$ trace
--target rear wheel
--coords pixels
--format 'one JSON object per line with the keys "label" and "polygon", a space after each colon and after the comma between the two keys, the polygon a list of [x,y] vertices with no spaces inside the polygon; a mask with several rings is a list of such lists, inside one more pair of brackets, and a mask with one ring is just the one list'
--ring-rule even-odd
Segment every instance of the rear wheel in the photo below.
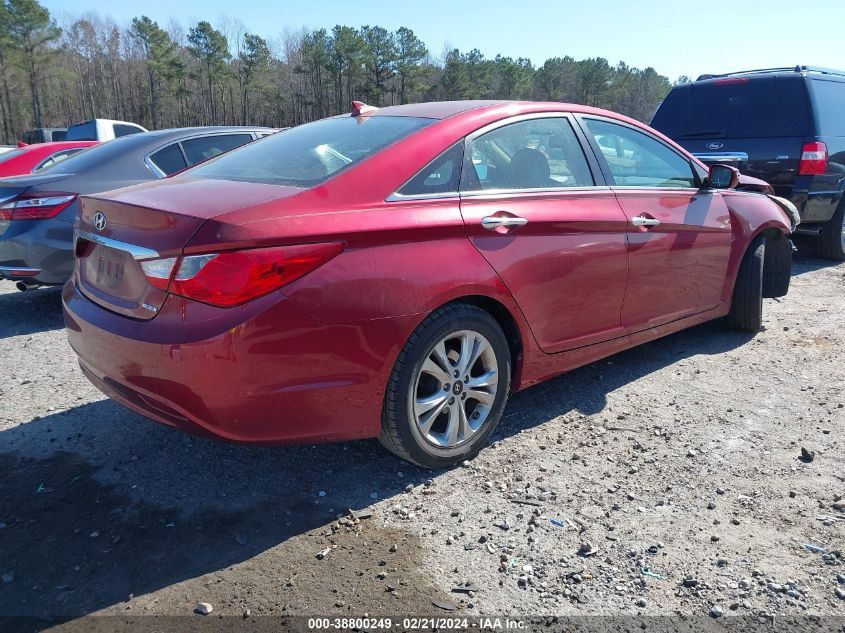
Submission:
{"label": "rear wheel", "polygon": [[452,304],[436,310],[412,334],[398,358],[386,389],[380,440],[386,448],[400,457],[424,467],[434,469],[450,466],[473,456],[484,446],[500,420],[507,400],[510,383],[510,351],[502,329],[491,315],[478,307],[464,304]]}
{"label": "rear wheel", "polygon": [[760,330],[762,323],[763,278],[766,242],[765,237],[761,235],[753,240],[743,257],[735,283],[730,312],[726,318],[727,325],[734,329],[745,332],[756,332]]}
{"label": "rear wheel", "polygon": [[823,225],[820,235],[815,239],[814,250],[818,256],[836,261],[845,261],[845,200],[839,206],[832,219]]}

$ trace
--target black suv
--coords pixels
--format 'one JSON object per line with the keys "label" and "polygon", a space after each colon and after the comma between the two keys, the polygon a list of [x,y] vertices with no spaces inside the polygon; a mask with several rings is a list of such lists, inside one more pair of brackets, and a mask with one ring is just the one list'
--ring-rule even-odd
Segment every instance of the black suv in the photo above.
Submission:
{"label": "black suv", "polygon": [[654,115],[651,125],[683,146],[705,162],[722,162],[736,166],[743,173],[768,181],[774,188],[777,195],[790,199],[799,209],[802,221],[795,233],[810,236],[815,254],[834,260],[845,261],[845,115],[845,72],[806,66],[746,71],[721,75],[703,75],[693,82],[674,87]]}

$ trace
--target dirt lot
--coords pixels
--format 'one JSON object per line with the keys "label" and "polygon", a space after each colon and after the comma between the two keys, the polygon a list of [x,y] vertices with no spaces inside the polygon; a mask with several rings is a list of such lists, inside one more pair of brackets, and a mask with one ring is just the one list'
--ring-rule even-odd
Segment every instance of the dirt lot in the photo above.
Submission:
{"label": "dirt lot", "polygon": [[[752,338],[706,324],[578,370],[512,398],[494,444],[471,463],[446,472],[425,472],[385,454],[375,441],[311,447],[248,448],[194,438],[150,422],[105,399],[82,377],[63,333],[58,290],[18,293],[9,282],[0,282],[0,616],[179,615],[207,622],[216,616],[305,615],[622,615],[627,614],[717,616],[845,615],[845,365],[845,266],[799,257],[789,297],[766,303],[765,331]],[[338,523],[334,517],[350,508],[372,512],[372,517]],[[50,620],[16,622],[25,631],[51,627]],[[211,617],[192,615],[199,601],[214,605]],[[478,591],[453,592],[468,582]],[[801,461],[802,447],[815,455]]]}

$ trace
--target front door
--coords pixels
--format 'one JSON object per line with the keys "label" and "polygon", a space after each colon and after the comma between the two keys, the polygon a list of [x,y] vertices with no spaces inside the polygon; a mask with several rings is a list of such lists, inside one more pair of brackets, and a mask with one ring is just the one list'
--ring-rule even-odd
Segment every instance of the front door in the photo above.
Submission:
{"label": "front door", "polygon": [[627,331],[643,329],[715,308],[721,301],[731,249],[731,227],[730,214],[720,192],[699,189],[700,178],[687,158],[656,137],[632,126],[599,118],[583,117],[584,123],[628,221],[629,269],[627,289],[622,310],[622,324]]}
{"label": "front door", "polygon": [[553,116],[536,116],[501,122],[468,138],[461,188],[461,210],[470,240],[508,286],[528,322],[539,346],[546,352],[557,352],[612,338],[620,333],[620,315],[627,275],[626,218],[610,188],[598,186],[570,119],[561,114]]}

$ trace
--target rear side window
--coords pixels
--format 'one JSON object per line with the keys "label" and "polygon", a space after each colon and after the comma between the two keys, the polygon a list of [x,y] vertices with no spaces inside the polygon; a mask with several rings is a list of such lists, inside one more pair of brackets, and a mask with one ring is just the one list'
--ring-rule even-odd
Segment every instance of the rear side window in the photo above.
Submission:
{"label": "rear side window", "polygon": [[436,158],[423,169],[397,192],[401,195],[426,195],[446,193],[457,193],[460,184],[461,168],[464,152],[464,144],[461,142],[451,147]]}
{"label": "rear side window", "polygon": [[360,162],[399,140],[431,124],[435,120],[414,117],[375,116],[364,117],[341,116],[302,125],[268,137],[257,143],[252,143],[191,170],[189,174],[194,177],[274,184],[306,188],[315,186],[344,170]]}
{"label": "rear side window", "polygon": [[253,137],[249,134],[233,134],[229,135],[217,135],[191,139],[182,142],[182,146],[186,157],[190,165],[194,165],[214,157],[252,141]]}
{"label": "rear side window", "polygon": [[70,148],[59,151],[49,156],[40,163],[32,170],[33,172],[46,169],[64,160],[74,154],[85,148]]}
{"label": "rear side window", "polygon": [[166,175],[170,175],[186,168],[187,164],[179,147],[179,143],[173,143],[151,155],[150,160]]}
{"label": "rear side window", "polygon": [[143,132],[140,128],[134,126],[122,124],[114,124],[113,128],[115,137],[120,137],[138,133]]}
{"label": "rear side window", "polygon": [[673,89],[661,105],[653,118],[652,127],[676,140],[703,138],[751,138],[808,136],[812,133],[805,83],[802,77],[781,77],[760,78],[734,77],[683,85]]}
{"label": "rear side window", "polygon": [[811,93],[813,105],[815,110],[819,135],[832,136],[845,136],[845,82],[816,79],[808,80],[808,86]]}

